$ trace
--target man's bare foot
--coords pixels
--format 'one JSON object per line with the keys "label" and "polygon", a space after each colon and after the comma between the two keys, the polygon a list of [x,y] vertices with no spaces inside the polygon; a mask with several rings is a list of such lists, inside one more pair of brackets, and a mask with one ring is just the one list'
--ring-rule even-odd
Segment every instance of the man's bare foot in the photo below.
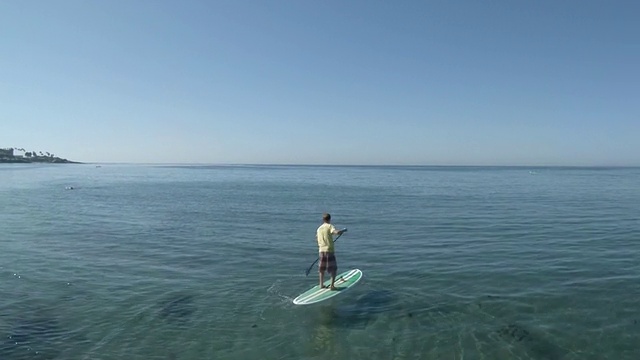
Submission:
{"label": "man's bare foot", "polygon": [[334,291],[337,290],[335,286],[331,286],[330,289],[330,290]]}
{"label": "man's bare foot", "polygon": [[319,285],[319,288],[324,289],[324,288],[328,288],[328,286],[323,285]]}

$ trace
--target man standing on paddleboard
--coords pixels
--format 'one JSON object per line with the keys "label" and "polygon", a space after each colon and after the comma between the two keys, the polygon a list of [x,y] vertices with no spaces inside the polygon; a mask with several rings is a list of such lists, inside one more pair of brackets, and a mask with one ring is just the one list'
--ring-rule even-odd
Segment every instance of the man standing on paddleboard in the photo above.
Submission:
{"label": "man standing on paddleboard", "polygon": [[331,277],[331,283],[330,290],[335,290],[334,284],[337,271],[337,262],[335,256],[333,235],[340,235],[346,230],[336,230],[334,226],[331,223],[331,215],[327,213],[323,213],[323,224],[317,228],[317,240],[319,248],[319,284],[320,288],[324,288],[324,275],[325,271],[329,273]]}

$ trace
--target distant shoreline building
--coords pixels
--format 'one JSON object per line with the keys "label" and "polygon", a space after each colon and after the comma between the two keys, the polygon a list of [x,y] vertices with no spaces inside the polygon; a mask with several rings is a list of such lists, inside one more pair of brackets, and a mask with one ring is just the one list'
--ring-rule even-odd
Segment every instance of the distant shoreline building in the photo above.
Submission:
{"label": "distant shoreline building", "polygon": [[35,151],[33,152],[29,151],[28,153],[24,148],[0,148],[0,163],[79,163],[62,158],[57,157],[53,154],[46,152],[46,156],[42,151],[39,156]]}

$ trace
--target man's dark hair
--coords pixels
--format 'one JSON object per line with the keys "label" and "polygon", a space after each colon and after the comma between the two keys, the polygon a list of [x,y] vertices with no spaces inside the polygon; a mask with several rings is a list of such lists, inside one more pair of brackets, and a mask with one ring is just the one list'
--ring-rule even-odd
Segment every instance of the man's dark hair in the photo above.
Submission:
{"label": "man's dark hair", "polygon": [[327,222],[331,220],[331,215],[328,213],[324,213],[323,216],[323,221]]}

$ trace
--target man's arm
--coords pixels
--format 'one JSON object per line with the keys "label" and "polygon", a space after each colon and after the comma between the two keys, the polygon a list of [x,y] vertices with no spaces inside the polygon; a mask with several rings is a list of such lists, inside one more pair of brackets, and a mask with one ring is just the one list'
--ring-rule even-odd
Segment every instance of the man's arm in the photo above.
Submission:
{"label": "man's arm", "polygon": [[333,234],[336,235],[340,235],[348,230],[346,228],[341,230],[335,230],[334,228]]}

